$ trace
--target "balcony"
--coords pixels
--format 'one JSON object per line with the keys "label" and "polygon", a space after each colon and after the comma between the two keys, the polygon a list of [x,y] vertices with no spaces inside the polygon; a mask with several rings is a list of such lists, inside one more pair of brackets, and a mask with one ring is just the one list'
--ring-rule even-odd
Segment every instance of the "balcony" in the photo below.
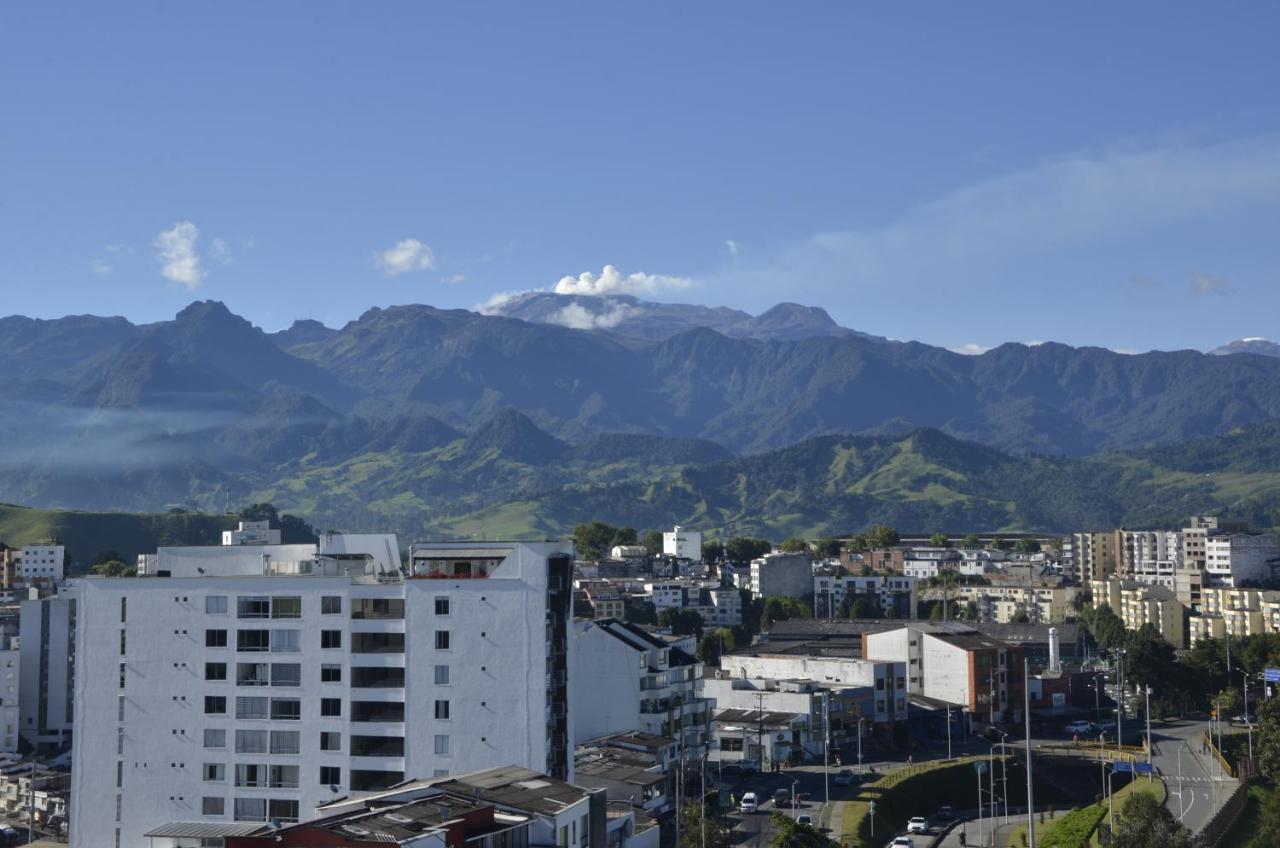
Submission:
{"label": "balcony", "polygon": [[352,688],[404,688],[405,678],[404,669],[400,667],[353,667],[351,670]]}
{"label": "balcony", "polygon": [[404,704],[400,702],[351,701],[351,722],[369,722],[404,723]]}

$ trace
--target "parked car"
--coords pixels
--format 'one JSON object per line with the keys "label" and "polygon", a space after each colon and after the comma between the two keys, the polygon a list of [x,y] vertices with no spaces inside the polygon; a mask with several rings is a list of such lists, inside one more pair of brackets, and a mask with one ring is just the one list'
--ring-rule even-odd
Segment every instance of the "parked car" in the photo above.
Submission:
{"label": "parked car", "polygon": [[786,807],[790,802],[790,791],[784,788],[780,788],[774,791],[773,800],[775,807]]}
{"label": "parked car", "polygon": [[813,826],[814,823],[811,815],[807,814],[801,814],[796,819],[796,823],[802,825]]}
{"label": "parked car", "polygon": [[945,805],[940,807],[935,815],[935,820],[941,823],[948,823],[955,820],[955,816],[953,808],[949,805]]}
{"label": "parked car", "polygon": [[755,792],[746,792],[742,797],[740,804],[740,811],[743,813],[756,813],[758,810],[758,798]]}
{"label": "parked car", "polygon": [[900,836],[895,838],[891,844],[891,848],[915,848],[915,842],[908,836]]}
{"label": "parked car", "polygon": [[918,816],[910,819],[907,825],[907,832],[914,834],[926,834],[928,831],[928,823],[925,817]]}
{"label": "parked car", "polygon": [[1230,723],[1237,726],[1248,725],[1252,725],[1256,723],[1256,716],[1252,714],[1245,715],[1241,714],[1231,718]]}
{"label": "parked car", "polygon": [[1064,732],[1069,734],[1082,735],[1090,733],[1093,728],[1092,724],[1087,721],[1073,721],[1064,726]]}
{"label": "parked car", "polygon": [[853,771],[849,769],[841,769],[834,778],[834,783],[838,785],[852,785],[856,783],[857,779]]}

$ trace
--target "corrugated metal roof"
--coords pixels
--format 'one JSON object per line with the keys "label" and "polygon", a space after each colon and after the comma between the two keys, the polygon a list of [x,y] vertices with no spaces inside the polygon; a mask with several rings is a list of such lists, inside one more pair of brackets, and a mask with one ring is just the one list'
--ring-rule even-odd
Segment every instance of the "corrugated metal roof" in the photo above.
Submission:
{"label": "corrugated metal roof", "polygon": [[213,838],[231,836],[248,836],[265,827],[263,823],[198,822],[170,822],[145,833],[143,837],[184,838]]}

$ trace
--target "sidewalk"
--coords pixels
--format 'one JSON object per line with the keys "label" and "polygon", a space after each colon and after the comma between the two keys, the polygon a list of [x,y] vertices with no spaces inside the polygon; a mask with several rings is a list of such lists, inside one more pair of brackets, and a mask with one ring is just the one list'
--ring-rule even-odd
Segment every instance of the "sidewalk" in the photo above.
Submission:
{"label": "sidewalk", "polygon": [[[966,819],[956,824],[934,844],[938,848],[961,848],[961,833],[965,834],[964,845],[968,848],[979,846],[986,848],[1020,848],[1021,841],[1015,841],[1017,832],[1026,828],[1026,809],[1020,809],[1016,814],[1011,810],[1008,824],[997,824],[993,834],[990,819],[984,819],[980,829],[977,817]],[[1057,810],[1049,815],[1046,808],[1036,814],[1037,836],[1050,826],[1051,822],[1069,813],[1071,809]],[[1003,817],[997,817],[996,822],[1003,822]],[[1041,814],[1045,816],[1042,824]]]}

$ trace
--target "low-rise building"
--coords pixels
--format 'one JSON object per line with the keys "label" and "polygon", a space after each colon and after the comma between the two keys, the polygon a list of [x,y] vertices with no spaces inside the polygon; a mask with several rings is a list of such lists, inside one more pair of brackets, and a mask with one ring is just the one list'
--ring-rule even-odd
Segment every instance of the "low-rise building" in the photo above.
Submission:
{"label": "low-rise building", "polygon": [[1280,538],[1273,532],[1256,533],[1215,531],[1206,535],[1206,573],[1215,585],[1236,587],[1247,581],[1258,582],[1269,581],[1275,577],[1280,566]]}
{"label": "low-rise building", "polygon": [[65,578],[65,547],[59,544],[49,543],[24,546],[17,564],[17,577],[26,580],[45,579],[59,583]]}
{"label": "low-rise building", "polygon": [[269,521],[240,521],[236,529],[223,531],[222,536],[222,542],[223,546],[242,545],[279,545],[281,541],[281,530],[271,528]]}
{"label": "low-rise building", "polygon": [[663,532],[663,552],[664,556],[698,562],[702,562],[702,535],[700,531],[693,530],[676,525],[671,532]]}
{"label": "low-rise building", "polygon": [[868,705],[864,700],[862,715],[879,726],[907,718],[907,698],[906,663],[887,660],[867,660],[843,657],[771,653],[753,650],[723,655],[721,659],[721,677],[733,680],[780,681],[811,681],[825,686],[868,689],[874,693],[874,701]]}
{"label": "low-rise building", "polygon": [[1095,605],[1106,604],[1121,620],[1127,629],[1136,630],[1147,624],[1152,625],[1164,639],[1177,648],[1186,648],[1188,636],[1186,620],[1187,608],[1178,600],[1173,591],[1161,585],[1154,585],[1132,580],[1111,579],[1091,581],[1090,585]]}
{"label": "low-rise building", "polygon": [[812,731],[807,714],[743,709],[716,710],[712,722],[712,751],[708,758],[710,764],[720,768],[730,765],[750,764],[762,771],[773,770],[783,765],[799,764],[804,760],[806,749],[812,746]]}
{"label": "low-rise building", "polygon": [[810,600],[813,590],[813,562],[807,553],[772,553],[751,562],[750,588],[754,598],[786,597]]}
{"label": "low-rise building", "polygon": [[913,577],[895,574],[876,574],[864,576],[835,572],[831,569],[824,569],[824,573],[814,574],[813,579],[813,605],[815,618],[847,618],[859,598],[864,598],[876,607],[880,616],[902,618],[914,618],[917,605],[917,580]]}

